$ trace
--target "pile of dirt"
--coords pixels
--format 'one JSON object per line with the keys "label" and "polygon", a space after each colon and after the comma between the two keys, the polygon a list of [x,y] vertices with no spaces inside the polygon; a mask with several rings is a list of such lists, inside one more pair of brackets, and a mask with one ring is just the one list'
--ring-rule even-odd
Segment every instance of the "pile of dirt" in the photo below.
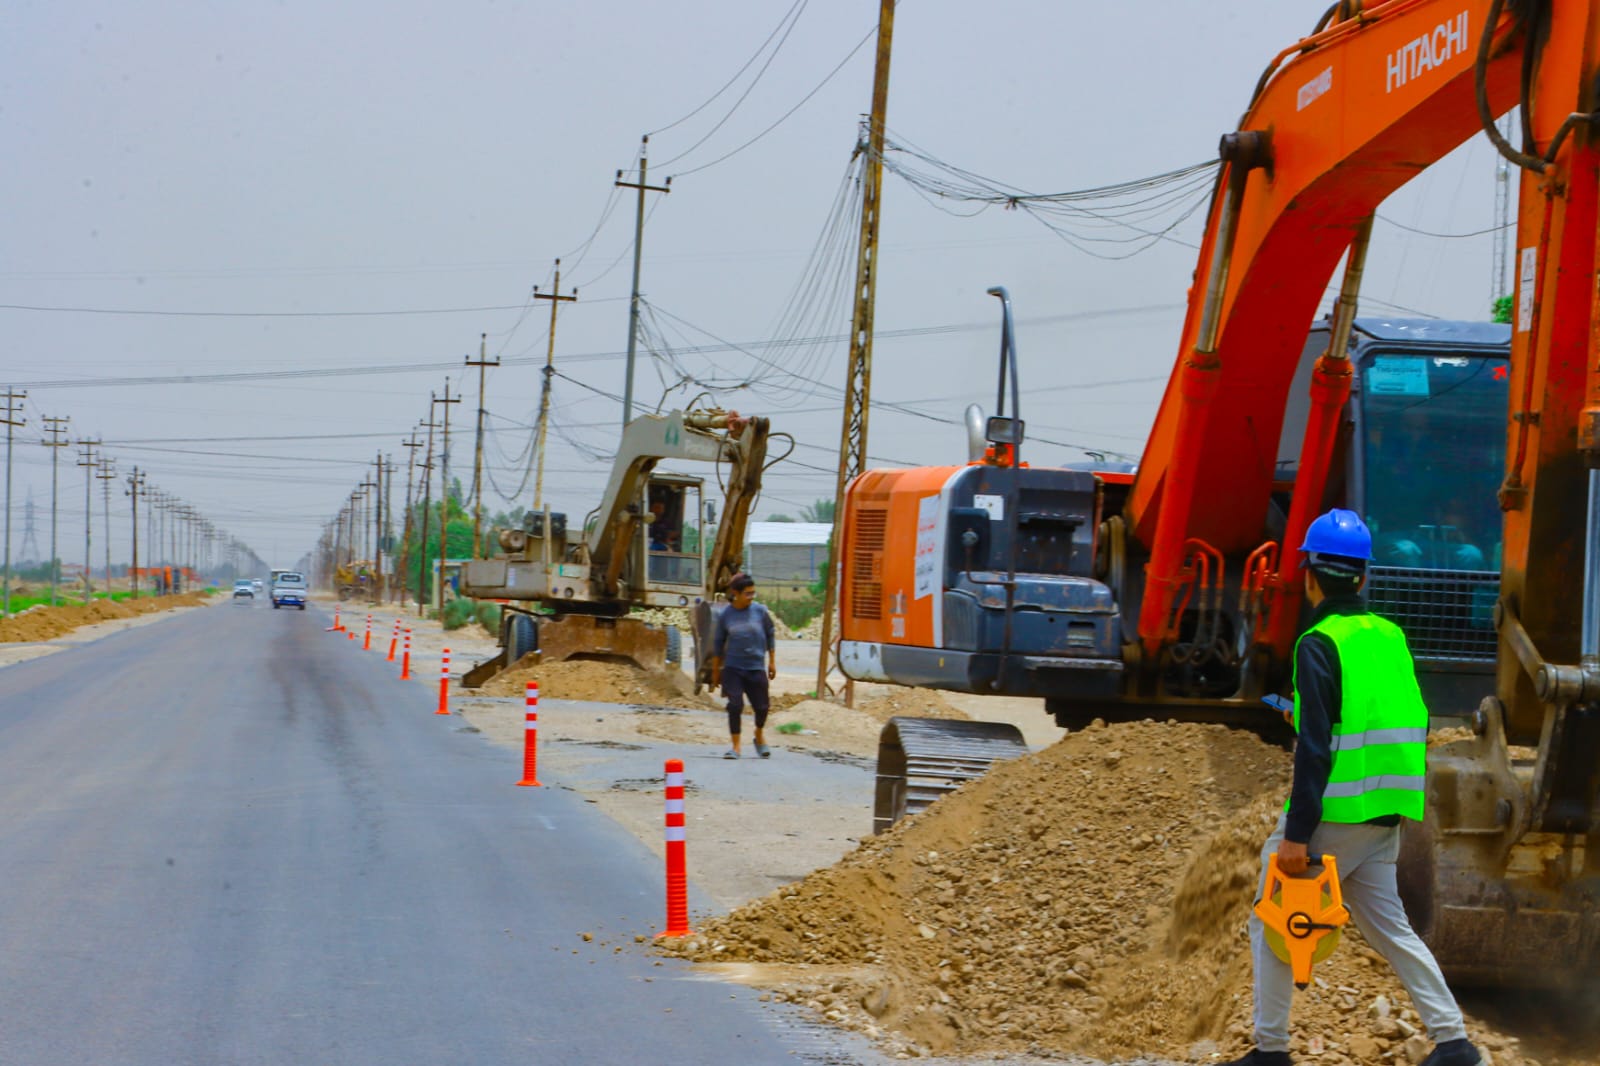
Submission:
{"label": "pile of dirt", "polygon": [[968,720],[971,716],[949,704],[941,693],[935,690],[919,688],[891,688],[882,694],[857,702],[854,709],[881,723],[887,723],[890,718],[897,716],[906,716],[945,719]]}
{"label": "pile of dirt", "polygon": [[140,598],[125,601],[95,600],[88,604],[35,607],[0,621],[0,643],[49,641],[65,635],[79,627],[116,619],[124,619],[176,607],[193,606],[206,602],[210,593],[194,592],[177,596]]}
{"label": "pile of dirt", "polygon": [[517,663],[493,677],[479,690],[486,696],[522,696],[528,681],[538,681],[541,697],[548,698],[662,706],[676,708],[708,709],[719,705],[707,694],[695,695],[689,677],[680,671],[651,672],[629,664],[582,660],[539,663],[535,654],[531,653]]}
{"label": "pile of dirt", "polygon": [[[663,950],[700,962],[746,962],[746,978],[775,989],[774,998],[810,1005],[827,1019],[887,1041],[889,1052],[952,1054],[1024,1051],[1203,1061],[1250,1047],[1251,972],[1247,931],[1261,844],[1280,810],[1290,771],[1286,754],[1254,737],[1218,726],[1146,723],[1090,727],[1037,754],[1002,764],[920,815],[868,840],[839,862],[722,917],[700,921],[694,938],[664,942]],[[1318,967],[1312,987],[1295,998],[1296,1055],[1334,1066],[1417,1062],[1431,1047],[1390,968],[1351,930],[1334,956]],[[1471,1020],[1469,1032],[1499,1066],[1528,1065],[1516,1039]]]}

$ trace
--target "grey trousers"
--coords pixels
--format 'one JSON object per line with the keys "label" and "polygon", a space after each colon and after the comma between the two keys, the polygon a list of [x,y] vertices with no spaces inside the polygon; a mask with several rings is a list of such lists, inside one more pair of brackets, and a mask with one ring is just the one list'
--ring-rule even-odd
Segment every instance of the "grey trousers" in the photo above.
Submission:
{"label": "grey trousers", "polygon": [[[1398,894],[1395,876],[1401,829],[1371,825],[1322,822],[1314,832],[1308,848],[1312,854],[1332,854],[1336,859],[1343,900],[1368,944],[1387,960],[1409,993],[1419,1017],[1435,1043],[1466,1037],[1463,1017],[1431,952],[1410,926]],[[1293,982],[1290,966],[1276,957],[1267,945],[1262,922],[1252,913],[1249,924],[1254,970],[1254,1026],[1256,1045],[1262,1051],[1288,1051]],[[1264,890],[1266,863],[1284,837],[1285,821],[1282,815],[1261,851],[1262,872],[1256,897]]]}

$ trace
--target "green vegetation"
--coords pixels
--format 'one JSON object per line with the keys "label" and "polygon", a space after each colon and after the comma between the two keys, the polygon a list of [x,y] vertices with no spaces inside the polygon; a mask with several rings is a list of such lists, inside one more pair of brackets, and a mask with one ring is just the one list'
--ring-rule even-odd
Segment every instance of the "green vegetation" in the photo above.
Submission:
{"label": "green vegetation", "polygon": [[479,603],[477,609],[476,616],[479,623],[491,633],[498,634],[501,621],[502,610],[498,604],[490,603]]}
{"label": "green vegetation", "polygon": [[801,629],[822,613],[823,597],[814,594],[769,601],[763,601],[771,612],[792,630]]}
{"label": "green vegetation", "polygon": [[476,616],[474,601],[467,599],[461,598],[446,601],[443,608],[442,625],[445,630],[453,630],[458,629],[475,620]]}
{"label": "green vegetation", "polygon": [[1501,324],[1509,324],[1512,320],[1513,296],[1507,295],[1494,300],[1492,307],[1492,321]]}
{"label": "green vegetation", "polygon": [[[44,595],[21,595],[13,594],[10,598],[10,610],[14,614],[35,606],[50,606],[50,598],[47,591]],[[57,606],[81,606],[83,602],[80,587],[75,586],[70,588],[64,586],[59,589],[57,597]],[[92,598],[99,600],[109,599],[116,602],[121,602],[132,598],[133,594],[128,591],[117,591],[112,593],[96,592]],[[146,590],[141,594],[141,598],[147,598],[153,594]]]}

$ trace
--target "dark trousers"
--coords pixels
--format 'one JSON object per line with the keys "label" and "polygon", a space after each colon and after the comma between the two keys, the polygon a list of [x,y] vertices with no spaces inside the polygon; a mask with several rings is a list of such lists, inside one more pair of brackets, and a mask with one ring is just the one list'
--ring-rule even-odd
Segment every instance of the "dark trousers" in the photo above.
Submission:
{"label": "dark trousers", "polygon": [[769,696],[769,681],[765,669],[734,669],[725,667],[721,674],[723,690],[728,700],[727,707],[730,736],[738,736],[741,732],[741,720],[744,703],[747,697],[754,712],[756,729],[764,729],[770,705]]}

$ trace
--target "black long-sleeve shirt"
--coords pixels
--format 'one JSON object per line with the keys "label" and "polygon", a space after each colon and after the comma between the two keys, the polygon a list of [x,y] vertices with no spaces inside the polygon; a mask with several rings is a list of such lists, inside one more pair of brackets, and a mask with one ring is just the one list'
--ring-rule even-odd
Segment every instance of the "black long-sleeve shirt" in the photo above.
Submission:
{"label": "black long-sleeve shirt", "polygon": [[[1335,643],[1322,633],[1308,633],[1299,641],[1295,663],[1295,681],[1300,713],[1289,806],[1284,838],[1297,843],[1307,843],[1322,818],[1322,800],[1331,773],[1333,728],[1340,720],[1342,701],[1341,667]],[[1368,613],[1359,595],[1330,596],[1313,610],[1312,626],[1331,615],[1350,615]],[[1377,824],[1398,825],[1399,817],[1391,815],[1372,820]]]}

